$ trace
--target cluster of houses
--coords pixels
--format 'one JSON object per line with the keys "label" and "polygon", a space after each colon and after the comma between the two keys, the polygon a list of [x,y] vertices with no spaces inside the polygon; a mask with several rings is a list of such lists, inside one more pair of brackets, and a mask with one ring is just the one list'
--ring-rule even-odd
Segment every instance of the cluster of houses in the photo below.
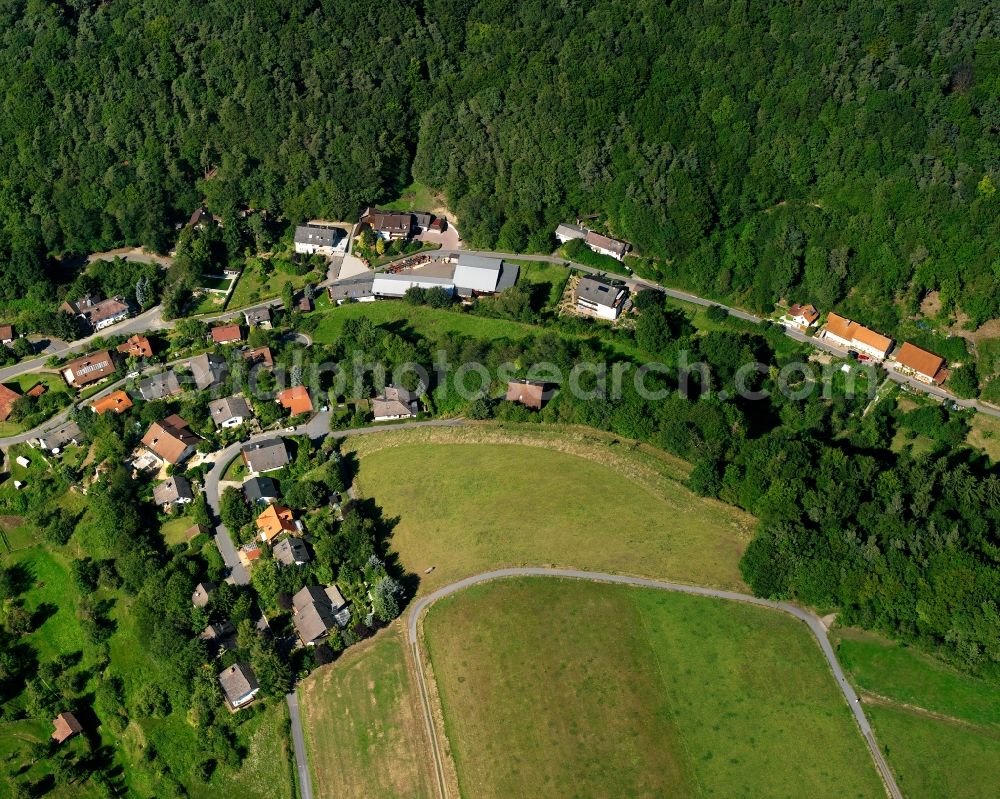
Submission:
{"label": "cluster of houses", "polygon": [[609,237],[577,224],[562,223],[558,225],[555,231],[555,237],[562,244],[575,240],[581,240],[592,251],[599,254],[609,256],[617,260],[622,261],[629,249],[629,243]]}
{"label": "cluster of houses", "polygon": [[[927,384],[940,385],[949,377],[944,358],[906,341],[895,350],[893,340],[855,321],[831,312],[818,334],[821,339],[863,360],[870,360],[880,363],[886,362],[898,372]],[[807,331],[819,322],[820,312],[812,305],[793,304],[779,321],[787,327]]]}

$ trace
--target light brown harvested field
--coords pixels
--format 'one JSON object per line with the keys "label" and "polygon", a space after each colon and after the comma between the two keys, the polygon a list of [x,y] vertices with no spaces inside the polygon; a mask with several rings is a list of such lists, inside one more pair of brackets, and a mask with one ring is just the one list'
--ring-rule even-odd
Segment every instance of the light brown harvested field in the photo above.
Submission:
{"label": "light brown harvested field", "polygon": [[690,469],[683,461],[592,431],[559,431],[491,425],[457,429],[437,428],[363,436],[348,443],[360,459],[357,486],[361,495],[373,498],[388,518],[398,518],[391,543],[405,569],[420,576],[422,593],[469,575],[504,565],[554,565],[671,579],[712,586],[744,589],[737,564],[754,527],[753,517],[717,501],[697,497],[676,480]]}
{"label": "light brown harvested field", "polygon": [[317,670],[299,686],[300,706],[315,796],[319,799],[343,799],[375,797],[418,799],[430,799],[435,796],[432,779],[430,754],[418,697],[409,668],[401,628],[395,627],[384,631],[376,638],[353,647],[332,665]]}

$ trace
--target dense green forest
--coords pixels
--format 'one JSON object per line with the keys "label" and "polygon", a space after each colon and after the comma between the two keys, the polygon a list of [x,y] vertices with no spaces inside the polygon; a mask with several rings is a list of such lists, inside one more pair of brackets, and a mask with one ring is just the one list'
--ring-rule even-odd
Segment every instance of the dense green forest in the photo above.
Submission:
{"label": "dense green forest", "polygon": [[4,0],[0,8],[0,92],[0,302],[51,296],[51,282],[68,283],[51,256],[93,251],[128,242],[167,250],[175,228],[203,199],[224,220],[231,253],[254,240],[240,211],[263,208],[293,223],[311,215],[350,217],[364,204],[393,196],[412,176],[444,192],[467,238],[479,245],[547,250],[553,225],[578,213],[597,213],[666,280],[763,309],[782,296],[838,308],[889,332],[931,289],[939,289],[945,313],[960,309],[974,325],[998,315],[1000,299],[1000,20],[989,0],[850,3],[593,1],[527,2],[290,2],[165,3],[160,0],[49,3]]}

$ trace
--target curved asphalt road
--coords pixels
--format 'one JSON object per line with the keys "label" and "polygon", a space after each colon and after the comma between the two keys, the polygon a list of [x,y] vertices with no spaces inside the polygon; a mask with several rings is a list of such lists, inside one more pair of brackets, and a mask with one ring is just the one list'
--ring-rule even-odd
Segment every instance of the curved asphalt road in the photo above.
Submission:
{"label": "curved asphalt road", "polygon": [[827,636],[827,631],[818,617],[798,606],[785,602],[777,602],[741,593],[657,580],[570,569],[523,567],[494,570],[457,581],[416,600],[408,612],[407,630],[418,677],[418,685],[431,744],[441,799],[448,797],[442,758],[433,719],[420,652],[417,628],[420,615],[437,600],[456,593],[476,584],[504,578],[532,576],[579,579],[677,592],[751,604],[787,613],[804,622],[815,637],[854,716],[882,778],[889,796],[893,799],[904,798],[878,746],[870,725],[854,690],[847,680]]}

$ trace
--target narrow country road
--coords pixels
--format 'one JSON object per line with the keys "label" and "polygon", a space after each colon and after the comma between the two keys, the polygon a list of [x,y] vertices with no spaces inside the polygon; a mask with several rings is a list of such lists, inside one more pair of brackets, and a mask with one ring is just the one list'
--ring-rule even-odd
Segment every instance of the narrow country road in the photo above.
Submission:
{"label": "narrow country road", "polygon": [[819,617],[794,604],[768,600],[741,593],[657,580],[581,570],[530,567],[499,569],[464,578],[417,599],[408,610],[407,631],[416,669],[418,685],[429,735],[441,798],[446,799],[447,793],[443,762],[425,679],[418,632],[418,624],[421,614],[435,602],[477,584],[499,579],[521,577],[552,577],[585,580],[676,592],[750,604],[787,613],[804,622],[813,634],[859,727],[891,799],[904,799],[902,794],[880,750],[856,692],[847,680]]}
{"label": "narrow country road", "polygon": [[293,691],[285,696],[289,711],[293,748],[297,769],[299,792],[300,799],[313,799],[313,794],[303,731],[297,698],[297,694]]}

